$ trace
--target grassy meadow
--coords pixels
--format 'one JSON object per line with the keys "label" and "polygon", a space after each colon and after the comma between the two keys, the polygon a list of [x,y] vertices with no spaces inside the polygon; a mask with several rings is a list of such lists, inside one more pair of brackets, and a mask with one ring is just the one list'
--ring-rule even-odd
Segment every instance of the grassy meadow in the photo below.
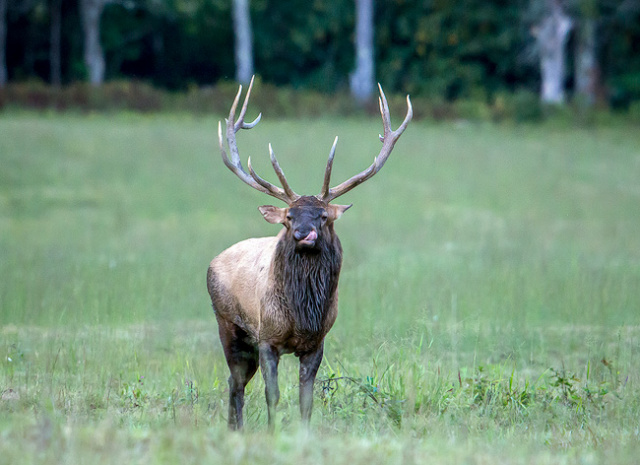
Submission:
{"label": "grassy meadow", "polygon": [[[116,114],[41,114],[12,111],[0,114],[0,463],[129,464],[421,464],[634,464],[640,452],[640,130],[624,125],[588,129],[553,125],[523,126],[413,122],[402,137],[383,171],[338,201],[355,204],[336,225],[344,250],[339,319],[326,341],[325,358],[319,373],[310,433],[300,432],[296,358],[287,355],[280,363],[281,400],[276,434],[267,434],[263,381],[259,375],[248,385],[244,434],[227,432],[227,372],[205,283],[208,262],[227,246],[247,237],[276,234],[279,228],[264,221],[255,207],[278,201],[248,188],[222,165],[217,146],[217,116]],[[237,134],[243,160],[250,155],[258,173],[274,181],[266,145],[270,141],[294,189],[302,194],[318,194],[333,136],[340,135],[333,176],[335,185],[369,165],[379,150],[379,118],[275,120],[265,116],[255,129]]]}

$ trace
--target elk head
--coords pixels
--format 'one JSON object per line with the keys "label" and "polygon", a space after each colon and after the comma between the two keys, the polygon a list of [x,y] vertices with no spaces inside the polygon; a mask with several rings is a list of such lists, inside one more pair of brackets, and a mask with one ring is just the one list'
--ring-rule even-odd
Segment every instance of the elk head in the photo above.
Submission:
{"label": "elk head", "polygon": [[286,209],[269,205],[258,207],[266,221],[275,224],[283,224],[296,242],[296,250],[315,250],[323,238],[323,232],[333,231],[333,223],[352,205],[335,205],[329,203],[372,177],[382,168],[393,149],[395,144],[406,128],[413,115],[410,99],[407,95],[407,112],[404,120],[397,130],[392,130],[388,103],[382,88],[378,85],[380,93],[379,105],[383,123],[383,134],[379,136],[382,146],[379,154],[368,168],[335,187],[330,187],[332,166],[338,140],[336,136],[330,152],[325,172],[321,193],[315,196],[300,196],[291,189],[269,143],[270,161],[283,188],[278,187],[263,179],[253,170],[250,156],[248,160],[249,174],[245,171],[240,160],[235,135],[241,129],[250,129],[256,126],[261,118],[261,114],[252,122],[248,123],[244,120],[253,84],[252,78],[239,115],[236,120],[236,112],[242,90],[240,86],[226,121],[226,138],[231,155],[229,159],[224,146],[222,127],[220,121],[218,127],[219,144],[224,164],[243,181],[254,189],[281,200],[287,204]]}
{"label": "elk head", "polygon": [[323,201],[314,196],[301,196],[286,208],[281,208],[269,205],[258,207],[266,221],[274,224],[281,223],[287,228],[288,234],[295,242],[297,251],[310,251],[317,250],[322,242],[326,233],[332,231],[334,221],[338,219],[352,205],[334,205]]}

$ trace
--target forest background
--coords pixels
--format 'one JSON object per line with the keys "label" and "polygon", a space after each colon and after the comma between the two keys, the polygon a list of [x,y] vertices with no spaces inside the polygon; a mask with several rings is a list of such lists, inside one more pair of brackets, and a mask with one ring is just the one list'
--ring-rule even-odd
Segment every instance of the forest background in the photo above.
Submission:
{"label": "forest background", "polygon": [[[0,0],[0,105],[15,103],[41,107],[98,106],[125,100],[123,105],[145,110],[167,107],[166,89],[174,95],[212,89],[222,82],[234,80],[245,82],[254,73],[274,89],[302,90],[325,97],[351,93],[358,102],[373,100],[375,82],[380,82],[389,93],[407,93],[428,103],[418,107],[417,116],[451,117],[536,118],[541,114],[538,103],[569,104],[574,108],[595,108],[640,114],[640,1],[634,0],[405,1],[339,0],[333,1],[201,0]],[[316,106],[313,101],[281,104],[288,95],[273,98],[274,113],[303,113]],[[98,99],[89,88],[101,88],[109,95]],[[346,113],[351,107],[339,104],[335,112]],[[208,102],[199,95],[190,102]]]}

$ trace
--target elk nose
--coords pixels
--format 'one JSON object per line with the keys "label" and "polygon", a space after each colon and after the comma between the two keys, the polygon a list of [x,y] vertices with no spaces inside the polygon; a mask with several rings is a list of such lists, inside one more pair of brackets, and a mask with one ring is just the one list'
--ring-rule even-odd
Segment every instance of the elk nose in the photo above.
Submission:
{"label": "elk nose", "polygon": [[310,230],[306,230],[296,229],[294,232],[294,238],[298,241],[304,239],[310,232]]}
{"label": "elk nose", "polygon": [[309,230],[303,229],[296,229],[294,232],[294,237],[296,241],[303,242],[314,243],[317,238],[317,234],[314,228]]}

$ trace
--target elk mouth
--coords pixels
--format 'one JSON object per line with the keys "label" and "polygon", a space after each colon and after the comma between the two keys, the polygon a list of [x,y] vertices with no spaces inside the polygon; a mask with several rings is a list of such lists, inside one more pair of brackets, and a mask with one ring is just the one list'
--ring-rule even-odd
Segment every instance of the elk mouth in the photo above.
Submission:
{"label": "elk mouth", "polygon": [[300,248],[311,248],[315,246],[318,236],[316,231],[315,230],[311,230],[306,236],[302,238],[297,240],[297,247]]}

